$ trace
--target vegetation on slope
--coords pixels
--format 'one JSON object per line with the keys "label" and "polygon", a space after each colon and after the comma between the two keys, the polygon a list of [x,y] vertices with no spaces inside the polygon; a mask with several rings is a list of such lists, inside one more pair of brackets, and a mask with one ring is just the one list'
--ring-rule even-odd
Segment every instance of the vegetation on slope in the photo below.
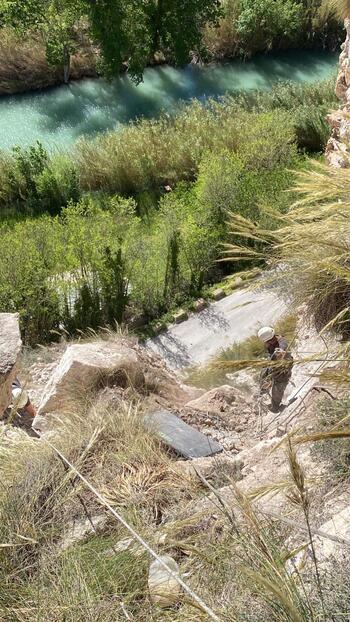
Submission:
{"label": "vegetation on slope", "polygon": [[350,290],[348,270],[349,253],[348,230],[350,211],[349,195],[350,179],[350,169],[339,169],[330,167],[320,162],[314,162],[311,170],[299,172],[295,188],[300,198],[285,215],[277,216],[280,224],[274,231],[262,231],[260,227],[247,219],[238,219],[232,214],[231,229],[234,235],[238,234],[241,240],[255,240],[242,247],[238,245],[229,245],[227,251],[231,258],[265,258],[269,264],[282,264],[296,302],[307,304],[318,328],[334,327],[343,335],[349,335],[350,319]]}
{"label": "vegetation on slope", "polygon": [[[227,212],[231,211],[272,228],[276,217],[266,214],[267,205],[278,213],[285,213],[294,196],[286,192],[295,177],[291,171],[307,164],[302,148],[312,145],[316,149],[323,145],[327,126],[320,119],[333,100],[330,84],[312,86],[281,85],[269,93],[228,98],[205,107],[195,102],[185,107],[173,118],[166,117],[153,121],[141,121],[91,141],[81,141],[71,155],[50,156],[39,144],[27,150],[18,149],[0,156],[2,255],[0,259],[0,304],[3,311],[19,311],[25,342],[36,343],[52,339],[57,331],[73,332],[128,320],[135,315],[149,321],[203,293],[206,284],[219,280],[227,273],[228,265],[215,263],[221,252],[221,244],[228,241]],[[171,184],[173,191],[163,193],[165,184]]]}

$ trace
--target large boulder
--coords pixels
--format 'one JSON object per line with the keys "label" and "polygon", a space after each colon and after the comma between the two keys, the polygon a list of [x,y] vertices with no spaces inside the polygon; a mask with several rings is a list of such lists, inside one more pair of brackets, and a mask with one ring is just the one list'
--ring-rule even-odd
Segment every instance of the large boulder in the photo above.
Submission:
{"label": "large boulder", "polygon": [[0,313],[0,417],[1,417],[11,401],[11,385],[17,373],[17,366],[22,344],[20,334],[18,314]]}
{"label": "large boulder", "polygon": [[70,345],[54,370],[44,390],[38,410],[38,415],[49,413],[65,412],[83,401],[87,394],[108,382],[124,386],[140,387],[143,383],[143,375],[139,358],[135,350],[117,341],[97,341],[89,343]]}

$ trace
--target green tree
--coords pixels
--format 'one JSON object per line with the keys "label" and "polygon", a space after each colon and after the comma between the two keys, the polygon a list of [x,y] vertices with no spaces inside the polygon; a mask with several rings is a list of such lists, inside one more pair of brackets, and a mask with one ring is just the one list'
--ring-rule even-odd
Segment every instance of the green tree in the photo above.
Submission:
{"label": "green tree", "polygon": [[12,26],[19,33],[30,31],[37,31],[44,37],[48,62],[55,65],[63,65],[65,82],[69,79],[70,58],[74,50],[75,28],[80,18],[88,18],[92,36],[99,45],[102,53],[105,72],[111,76],[116,75],[124,68],[128,70],[132,78],[138,82],[142,80],[143,71],[157,52],[163,52],[168,60],[176,65],[188,62],[190,51],[201,53],[202,32],[205,24],[216,24],[221,14],[220,0],[131,0],[48,0],[0,0],[0,14],[4,25]]}
{"label": "green tree", "polygon": [[201,52],[202,32],[205,24],[216,24],[221,14],[220,0],[143,0],[102,0],[95,2],[84,0],[86,12],[89,17],[94,38],[100,44],[106,68],[110,75],[116,75],[124,65],[135,80],[140,81],[145,68],[156,52],[163,52],[168,60],[175,64],[185,64],[188,60],[191,51]]}
{"label": "green tree", "polygon": [[240,41],[242,52],[252,54],[258,51],[265,51],[277,47],[281,47],[286,43],[290,43],[296,40],[302,27],[303,19],[303,9],[302,5],[294,0],[240,0],[241,11],[236,24],[237,33]]}
{"label": "green tree", "polygon": [[40,35],[45,41],[47,61],[53,65],[62,65],[64,74],[64,83],[68,82],[70,74],[70,62],[71,56],[75,49],[75,26],[83,12],[83,4],[78,0],[28,0],[2,0],[0,6],[1,24],[14,28],[18,34],[24,35],[28,32],[34,32]]}

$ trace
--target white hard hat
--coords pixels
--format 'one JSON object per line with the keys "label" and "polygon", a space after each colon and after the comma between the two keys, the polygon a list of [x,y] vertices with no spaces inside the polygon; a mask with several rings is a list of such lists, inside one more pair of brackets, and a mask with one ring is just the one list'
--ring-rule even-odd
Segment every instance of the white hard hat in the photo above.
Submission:
{"label": "white hard hat", "polygon": [[21,409],[25,407],[27,405],[28,401],[28,392],[23,389],[19,387],[16,387],[12,389],[12,396],[14,404],[13,404],[16,408]]}
{"label": "white hard hat", "polygon": [[270,340],[275,336],[275,332],[273,328],[268,326],[266,326],[259,329],[258,334],[258,338],[262,340],[264,342],[266,342]]}

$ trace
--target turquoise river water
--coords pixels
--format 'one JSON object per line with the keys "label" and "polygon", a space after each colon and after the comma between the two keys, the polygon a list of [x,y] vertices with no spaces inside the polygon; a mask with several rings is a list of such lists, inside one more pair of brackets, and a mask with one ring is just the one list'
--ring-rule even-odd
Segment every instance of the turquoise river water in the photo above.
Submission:
{"label": "turquoise river water", "polygon": [[172,112],[179,101],[197,98],[201,100],[243,90],[258,89],[268,89],[279,80],[291,80],[299,82],[313,82],[330,76],[336,70],[337,54],[316,52],[294,51],[279,55],[262,56],[248,62],[237,61],[203,67],[189,66],[179,70],[168,66],[146,69],[143,84],[136,86],[124,75],[110,84],[100,79],[82,81],[39,92],[0,98],[0,149],[7,149],[16,145],[27,146],[38,140],[51,149],[68,147],[81,136],[90,136],[113,128],[139,117],[155,117],[163,110]]}

